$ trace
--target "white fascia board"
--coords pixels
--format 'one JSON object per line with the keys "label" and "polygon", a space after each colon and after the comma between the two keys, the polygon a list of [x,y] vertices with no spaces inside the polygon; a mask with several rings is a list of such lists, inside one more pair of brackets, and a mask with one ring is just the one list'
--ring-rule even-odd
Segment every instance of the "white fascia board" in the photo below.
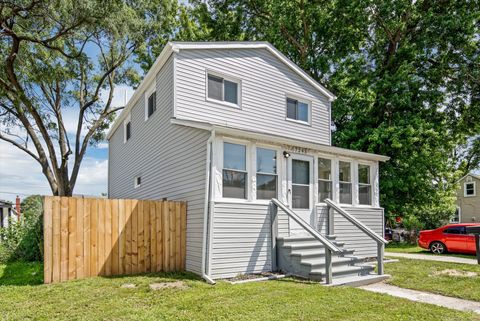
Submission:
{"label": "white fascia board", "polygon": [[175,118],[171,118],[171,123],[173,124],[196,128],[210,131],[214,130],[218,134],[223,134],[246,138],[261,140],[274,143],[296,146],[330,154],[356,158],[363,160],[380,161],[384,162],[388,161],[391,157],[376,154],[352,150],[328,145],[318,144],[286,137],[258,131],[251,131],[238,128],[228,127],[207,123]]}
{"label": "white fascia board", "polygon": [[107,140],[109,140],[118,127],[123,123],[123,119],[129,114],[131,110],[138,100],[155,79],[157,74],[170,56],[174,50],[171,42],[169,42],[162,51],[142,81],[139,86],[135,91],[133,95],[129,100],[127,104],[120,114],[116,119],[109,131],[107,135]]}

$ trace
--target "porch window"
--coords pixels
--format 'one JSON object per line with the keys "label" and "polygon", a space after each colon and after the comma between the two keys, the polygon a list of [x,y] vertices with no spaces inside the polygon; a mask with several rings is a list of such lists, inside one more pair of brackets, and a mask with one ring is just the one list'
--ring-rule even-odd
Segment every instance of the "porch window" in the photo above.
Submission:
{"label": "porch window", "polygon": [[358,182],[359,200],[359,204],[364,205],[372,205],[372,188],[370,174],[370,166],[368,165],[358,164]]}
{"label": "porch window", "polygon": [[298,209],[308,209],[310,204],[309,198],[310,184],[310,162],[306,161],[299,160],[293,159],[292,162],[292,207]]}
{"label": "porch window", "polygon": [[349,162],[339,161],[339,198],[340,203],[347,204],[352,204],[352,192],[351,169],[351,165]]}
{"label": "porch window", "polygon": [[286,114],[287,119],[295,120],[297,121],[309,123],[310,119],[310,108],[309,103],[300,101],[292,98],[287,98],[287,116]]}
{"label": "porch window", "polygon": [[276,151],[274,150],[262,148],[256,148],[257,171],[257,175],[256,179],[257,183],[257,199],[271,199],[277,197],[277,160]]}
{"label": "porch window", "polygon": [[247,180],[246,161],[246,146],[238,144],[228,143],[224,142],[223,179],[223,197],[230,198],[246,199],[246,184]]}
{"label": "porch window", "polygon": [[237,105],[239,105],[238,100],[238,91],[239,83],[236,81],[224,79],[224,78],[210,74],[208,74],[208,98],[226,102]]}
{"label": "porch window", "polygon": [[319,158],[318,161],[318,185],[319,201],[322,202],[327,198],[332,199],[332,186],[331,159]]}

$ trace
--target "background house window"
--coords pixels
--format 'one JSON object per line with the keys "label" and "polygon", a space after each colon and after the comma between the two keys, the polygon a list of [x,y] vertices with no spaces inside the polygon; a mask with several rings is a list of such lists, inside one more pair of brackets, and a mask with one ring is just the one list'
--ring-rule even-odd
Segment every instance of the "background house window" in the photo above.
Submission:
{"label": "background house window", "polygon": [[318,185],[319,201],[322,202],[327,198],[332,199],[332,187],[331,164],[331,159],[318,158]]}
{"label": "background house window", "polygon": [[368,165],[359,164],[358,167],[358,182],[359,200],[359,204],[364,205],[371,205],[372,201],[372,188],[370,174],[370,166]]}
{"label": "background house window", "polygon": [[464,186],[465,189],[464,194],[466,196],[474,196],[476,195],[475,186],[475,182],[466,182]]}
{"label": "background house window", "polygon": [[154,92],[148,97],[147,108],[147,118],[149,118],[156,110],[156,92]]}
{"label": "background house window", "polygon": [[352,193],[351,170],[351,165],[349,162],[339,161],[339,198],[340,203],[347,204],[352,204]]}
{"label": "background house window", "polygon": [[246,145],[227,143],[225,141],[224,145],[223,180],[223,197],[230,198],[237,198],[246,199],[246,183],[247,179],[246,164]]}
{"label": "background house window", "polygon": [[256,148],[257,172],[257,199],[269,199],[277,197],[277,160],[276,151],[274,150],[262,148]]}
{"label": "background house window", "polygon": [[292,207],[298,209],[308,209],[310,204],[309,198],[310,192],[310,162],[306,161],[299,160],[293,159],[292,162]]}
{"label": "background house window", "polygon": [[289,119],[301,121],[309,123],[309,105],[308,103],[299,101],[295,99],[289,98],[287,98],[287,118]]}
{"label": "background house window", "polygon": [[208,74],[208,98],[226,102],[238,105],[238,83],[234,81],[228,80],[221,77]]}

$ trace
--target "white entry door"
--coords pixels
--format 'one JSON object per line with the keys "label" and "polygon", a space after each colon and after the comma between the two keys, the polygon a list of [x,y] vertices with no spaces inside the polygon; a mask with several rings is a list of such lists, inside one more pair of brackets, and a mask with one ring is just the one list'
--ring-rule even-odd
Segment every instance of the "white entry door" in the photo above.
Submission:
{"label": "white entry door", "polygon": [[[291,208],[296,213],[305,221],[309,224],[313,224],[314,220],[313,215],[313,167],[313,158],[303,155],[292,155],[288,161],[288,201]],[[300,227],[297,223],[290,219],[290,232],[293,234],[301,234],[305,233],[304,229]]]}

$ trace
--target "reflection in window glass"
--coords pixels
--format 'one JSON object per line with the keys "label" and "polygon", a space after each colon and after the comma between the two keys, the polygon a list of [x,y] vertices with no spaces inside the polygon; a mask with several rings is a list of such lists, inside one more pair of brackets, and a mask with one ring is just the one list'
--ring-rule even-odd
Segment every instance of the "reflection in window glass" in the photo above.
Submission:
{"label": "reflection in window glass", "polygon": [[368,165],[359,164],[358,167],[358,180],[359,204],[364,205],[371,205],[372,201],[372,189],[370,175],[370,166]]}
{"label": "reflection in window glass", "polygon": [[348,162],[340,161],[339,164],[339,199],[340,203],[347,204],[352,204],[352,194],[351,171],[351,164]]}
{"label": "reflection in window glass", "polygon": [[306,161],[292,159],[292,207],[298,209],[308,209],[310,206],[309,193],[310,195],[310,162]]}
{"label": "reflection in window glass", "polygon": [[256,148],[257,166],[257,199],[269,199],[277,197],[277,160],[276,151],[274,150],[263,148]]}
{"label": "reflection in window glass", "polygon": [[245,171],[246,167],[246,146],[244,145],[228,143],[224,143],[224,163],[223,167],[226,169],[232,169],[241,170]]}
{"label": "reflection in window glass", "polygon": [[321,202],[328,198],[332,199],[332,190],[331,167],[331,159],[318,158],[318,179],[319,177],[318,183],[319,201]]}

